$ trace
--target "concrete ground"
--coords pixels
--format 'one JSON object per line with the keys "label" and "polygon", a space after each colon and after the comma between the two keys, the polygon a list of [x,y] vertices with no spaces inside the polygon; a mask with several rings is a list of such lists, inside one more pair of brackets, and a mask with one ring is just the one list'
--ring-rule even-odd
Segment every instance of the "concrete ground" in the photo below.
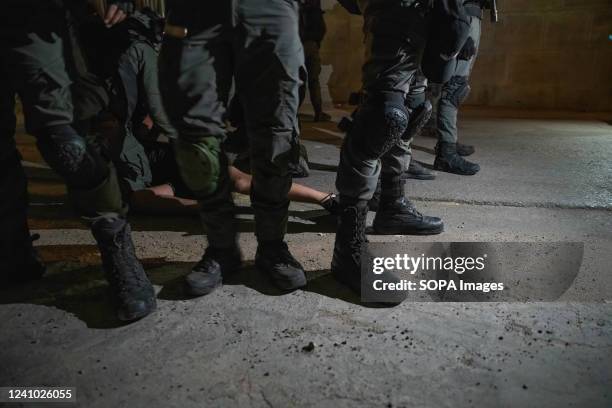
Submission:
{"label": "concrete ground", "polygon": [[[30,138],[18,137],[31,178],[31,227],[42,236],[37,243],[51,270],[42,281],[16,288],[0,290],[0,386],[56,385],[77,387],[79,407],[217,407],[221,406],[414,407],[611,407],[612,403],[612,126],[602,121],[519,119],[498,119],[475,112],[461,120],[461,141],[476,145],[475,159],[483,170],[472,178],[439,173],[436,181],[409,183],[407,193],[424,213],[443,217],[447,231],[436,237],[370,236],[371,241],[413,243],[465,241],[500,242],[584,242],[584,256],[578,277],[560,300],[544,303],[463,303],[407,302],[392,308],[367,308],[329,275],[334,228],[317,218],[316,205],[294,204],[287,242],[308,273],[307,289],[281,295],[252,267],[255,245],[251,216],[243,214],[241,243],[247,262],[243,272],[208,297],[192,299],[183,293],[182,278],[203,253],[204,241],[197,219],[133,216],[136,249],[159,292],[159,311],[144,320],[126,325],[116,321],[110,308],[98,256],[89,232],[66,210],[64,191],[41,163]],[[304,115],[304,139],[310,155],[312,175],[303,183],[332,192],[341,138],[333,123],[314,124]],[[419,138],[414,142],[415,158],[432,164],[433,139]],[[333,111],[335,120],[343,112]]]}

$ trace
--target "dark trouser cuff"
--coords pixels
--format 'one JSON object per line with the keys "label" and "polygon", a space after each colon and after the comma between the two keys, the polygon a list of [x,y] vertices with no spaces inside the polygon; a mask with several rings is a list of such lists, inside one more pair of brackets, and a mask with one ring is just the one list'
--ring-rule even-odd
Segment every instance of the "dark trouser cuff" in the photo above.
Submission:
{"label": "dark trouser cuff", "polygon": [[394,201],[404,196],[405,191],[405,187],[406,181],[402,179],[401,175],[391,174],[381,174],[381,202]]}
{"label": "dark trouser cuff", "polygon": [[266,209],[254,208],[256,227],[255,234],[259,242],[284,240],[287,229],[288,217],[288,202],[285,208],[272,210]]}

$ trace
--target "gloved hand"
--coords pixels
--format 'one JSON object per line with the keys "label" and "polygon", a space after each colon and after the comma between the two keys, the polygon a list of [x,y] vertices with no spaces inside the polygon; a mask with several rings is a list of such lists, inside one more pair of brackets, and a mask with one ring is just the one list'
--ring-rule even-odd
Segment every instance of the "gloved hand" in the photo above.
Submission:
{"label": "gloved hand", "polygon": [[472,37],[468,37],[468,39],[459,53],[457,58],[463,60],[469,60],[476,55],[477,49],[474,41]]}
{"label": "gloved hand", "polygon": [[123,21],[128,15],[130,13],[134,11],[134,4],[133,0],[108,0],[108,6],[104,18],[104,22],[107,27],[110,27]]}

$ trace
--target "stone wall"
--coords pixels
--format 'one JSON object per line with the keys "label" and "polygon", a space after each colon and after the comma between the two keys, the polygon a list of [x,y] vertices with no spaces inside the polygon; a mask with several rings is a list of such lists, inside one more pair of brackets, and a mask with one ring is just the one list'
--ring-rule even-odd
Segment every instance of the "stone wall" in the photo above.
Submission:
{"label": "stone wall", "polygon": [[[485,15],[481,52],[474,70],[471,95],[467,103],[474,105],[583,111],[612,111],[612,39],[612,0],[499,0],[500,22],[493,26]],[[360,88],[360,68],[363,52],[362,43],[361,18],[348,15],[340,6],[328,1],[326,16],[328,34],[322,47],[323,63],[329,65],[330,74],[328,83],[330,94],[334,102],[345,102],[350,92]]]}

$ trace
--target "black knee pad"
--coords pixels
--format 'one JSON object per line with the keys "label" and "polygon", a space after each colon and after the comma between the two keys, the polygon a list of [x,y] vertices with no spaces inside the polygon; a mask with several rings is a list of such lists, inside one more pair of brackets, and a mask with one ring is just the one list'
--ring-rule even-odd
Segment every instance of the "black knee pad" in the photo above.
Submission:
{"label": "black knee pad", "polygon": [[450,101],[457,108],[466,100],[469,95],[471,88],[468,82],[468,78],[463,76],[453,76],[446,87],[445,85],[444,93],[442,97]]}
{"label": "black knee pad", "polygon": [[410,115],[409,123],[407,128],[402,137],[403,140],[407,141],[411,140],[418,135],[428,122],[432,116],[433,107],[430,101],[425,100],[422,104],[411,110]]}
{"label": "black knee pad", "polygon": [[37,134],[37,145],[41,154],[50,167],[65,179],[67,186],[71,188],[84,189],[95,188],[109,176],[108,163],[95,149],[88,145],[82,137],[78,135],[72,127],[64,125],[46,128]]}
{"label": "black knee pad", "polygon": [[355,141],[360,147],[366,158],[373,159],[379,158],[389,151],[392,147],[396,145],[408,127],[409,119],[409,114],[405,106],[404,96],[402,94],[393,92],[394,93],[382,93],[378,95],[368,96],[365,105],[357,112],[355,124],[353,127],[354,132]]}

